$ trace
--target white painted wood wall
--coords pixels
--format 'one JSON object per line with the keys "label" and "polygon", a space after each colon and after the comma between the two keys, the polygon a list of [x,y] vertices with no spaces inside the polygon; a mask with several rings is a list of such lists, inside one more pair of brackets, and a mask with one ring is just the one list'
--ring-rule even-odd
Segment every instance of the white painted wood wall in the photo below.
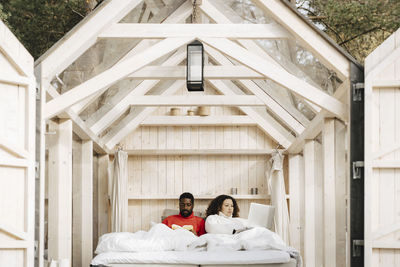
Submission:
{"label": "white painted wood wall", "polygon": [[33,73],[33,58],[4,24],[0,20],[0,266],[27,267],[34,266],[34,249],[35,171],[35,81]]}
{"label": "white painted wood wall", "polygon": [[366,58],[365,65],[365,266],[388,266],[400,266],[400,162],[400,42],[400,29],[392,35]]}

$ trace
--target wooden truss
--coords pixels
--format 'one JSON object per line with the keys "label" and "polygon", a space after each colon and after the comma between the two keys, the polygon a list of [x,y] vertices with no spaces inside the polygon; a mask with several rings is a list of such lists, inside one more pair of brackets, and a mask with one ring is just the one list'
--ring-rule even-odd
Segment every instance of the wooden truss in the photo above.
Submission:
{"label": "wooden truss", "polygon": [[[121,19],[142,3],[138,0],[113,0],[108,1],[76,27],[58,44],[37,61],[36,72],[41,78],[41,86],[49,100],[43,104],[42,117],[47,120],[55,117],[70,118],[73,122],[74,131],[83,139],[91,139],[95,150],[100,153],[110,153],[124,137],[141,125],[228,125],[256,125],[274,140],[285,148],[298,152],[298,148],[310,135],[311,128],[318,124],[320,133],[325,117],[336,117],[347,122],[348,107],[339,100],[348,87],[349,63],[345,57],[317,33],[277,0],[265,1],[259,0],[253,1],[257,6],[270,15],[280,24],[233,24],[230,18],[208,0],[203,0],[198,7],[203,19],[212,22],[203,24],[184,24],[191,15],[193,10],[191,1],[186,1],[160,23],[120,23]],[[294,39],[311,52],[323,63],[337,73],[338,77],[345,81],[339,91],[332,96],[319,89],[313,82],[300,79],[292,73],[300,72],[297,66],[289,64],[283,67],[263,50],[254,39]],[[115,64],[92,78],[61,94],[50,83],[53,77],[63,71],[100,39],[140,39],[141,41]],[[181,96],[172,96],[185,85],[185,67],[181,65],[186,57],[186,44],[196,39],[202,41],[205,46],[206,55],[213,63],[205,66],[205,81],[221,95],[199,97]],[[181,105],[225,105],[238,107],[245,115],[227,118],[217,117],[204,119],[197,116],[180,121],[150,116],[158,106],[179,106]],[[102,107],[93,113],[84,121],[80,115],[86,108],[100,97],[106,90],[120,81],[127,78],[136,80],[135,85],[125,88],[108,100],[111,105]],[[314,112],[318,113],[317,117],[311,122],[291,104],[288,98],[267,85],[265,80],[270,80],[277,86],[285,88],[304,100]],[[177,80],[168,86],[161,86],[166,80]],[[9,77],[10,82],[25,82],[15,77]],[[264,106],[267,111],[259,112],[254,106]]]}

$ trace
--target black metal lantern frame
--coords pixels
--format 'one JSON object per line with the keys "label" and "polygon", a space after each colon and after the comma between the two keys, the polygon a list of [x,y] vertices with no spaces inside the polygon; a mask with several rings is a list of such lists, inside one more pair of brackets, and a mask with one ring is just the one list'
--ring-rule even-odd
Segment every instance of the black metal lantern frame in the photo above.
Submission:
{"label": "black metal lantern frame", "polygon": [[187,65],[186,82],[188,91],[204,91],[204,49],[203,45],[200,41],[196,40],[191,43],[187,45]]}

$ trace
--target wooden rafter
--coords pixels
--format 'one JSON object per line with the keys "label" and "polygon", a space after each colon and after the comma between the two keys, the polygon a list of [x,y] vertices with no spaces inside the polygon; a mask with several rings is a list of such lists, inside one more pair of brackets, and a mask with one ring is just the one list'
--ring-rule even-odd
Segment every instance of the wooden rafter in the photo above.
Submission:
{"label": "wooden rafter", "polygon": [[[65,118],[70,118],[73,122],[73,131],[83,140],[90,139],[93,141],[94,145],[94,150],[98,153],[102,154],[111,152],[106,148],[105,148],[99,137],[93,133],[82,119],[75,113],[70,108],[65,110]],[[52,96],[50,97],[55,98],[59,96],[59,94],[56,89],[49,84],[48,87],[47,92]]]}
{"label": "wooden rafter", "polygon": [[264,106],[265,104],[255,96],[247,95],[240,95],[236,96],[232,95],[228,96],[209,96],[211,95],[199,96],[185,95],[183,96],[138,96],[130,100],[130,105],[135,106],[206,106]]}
{"label": "wooden rafter", "polygon": [[[166,24],[173,23],[183,23],[191,14],[192,10],[192,6],[187,2],[185,2],[180,6],[167,18],[162,22]],[[153,45],[158,41],[154,39],[150,40],[146,39],[141,41],[123,57],[114,64],[118,64],[124,60],[129,58],[139,53],[140,53],[148,47]],[[79,114],[81,112],[91,103],[100,96],[100,95],[109,88],[105,88],[97,93],[90,97],[76,104],[72,107],[72,111]],[[119,90],[122,94],[128,90]],[[156,20],[156,22],[161,22],[161,21]]]}
{"label": "wooden rafter", "polygon": [[[103,138],[105,144],[107,148],[111,149],[126,136],[132,131],[138,127],[143,120],[154,112],[158,108],[154,107],[147,107],[149,108],[140,109],[132,111],[132,109],[130,114],[120,121],[119,124],[106,135]],[[175,93],[185,85],[185,81],[179,80],[175,81],[170,87],[164,90],[160,95],[171,95]]]}
{"label": "wooden rafter", "polygon": [[[230,80],[243,79],[265,79],[265,77],[254,71],[244,66],[210,66],[206,65],[204,68],[204,79],[226,79]],[[140,79],[158,79],[162,80],[167,79],[186,79],[186,66],[147,66],[129,75],[129,78]]]}
{"label": "wooden rafter", "polygon": [[[128,109],[130,104],[130,100],[135,97],[144,95],[148,92],[157,84],[158,84],[159,80],[145,80],[121,99],[118,95],[122,93],[120,93],[116,96],[119,100],[115,103],[111,109],[107,110],[100,110],[99,115],[96,115],[100,118],[89,127],[95,134],[99,134],[101,132],[109,126]],[[162,65],[177,65],[185,58],[186,54],[183,49],[179,49],[175,54],[165,61]]]}
{"label": "wooden rafter", "polygon": [[221,52],[231,57],[258,72],[268,77],[275,82],[292,91],[298,95],[325,109],[334,114],[339,118],[346,121],[348,109],[345,105],[333,97],[293,75],[290,74],[285,71],[282,71],[269,65],[267,61],[232,42],[226,39],[214,38],[201,38],[202,41],[215,48]]}
{"label": "wooden rafter", "polygon": [[[291,134],[278,123],[266,112],[263,116],[257,111],[249,107],[239,107],[240,111],[241,110],[251,118],[256,121],[258,126],[269,136],[274,140],[286,148],[290,146],[294,138]],[[235,95],[240,94],[239,92],[243,93],[233,82],[229,81],[210,80],[209,83],[219,92],[225,95]]]}
{"label": "wooden rafter", "polygon": [[40,58],[37,60],[37,64],[42,65],[42,75],[48,79],[52,79],[56,74],[60,73],[79,57],[85,51],[96,43],[98,35],[107,27],[119,21],[138,5],[143,1],[141,0],[115,0],[111,1],[106,1],[91,14],[83,19],[81,23],[74,28],[64,37],[50,49]]}
{"label": "wooden rafter", "polygon": [[[329,112],[323,110],[316,115],[309,125],[296,139],[289,148],[288,151],[293,154],[300,153],[304,146],[305,139],[313,139],[322,131],[323,123],[325,117],[329,116]],[[350,81],[346,79],[336,90],[333,96],[339,99],[343,97],[345,93],[349,91],[350,85]]]}
{"label": "wooden rafter", "polygon": [[235,116],[150,116],[141,122],[141,126],[219,126],[233,126],[231,125],[240,126],[255,126],[258,124],[248,116],[242,115],[237,115]]}
{"label": "wooden rafter", "polygon": [[[300,112],[296,109],[295,109],[291,103],[286,103],[287,101],[281,97],[275,92],[272,90],[268,90],[267,94],[272,98],[278,103],[294,117],[299,121],[305,126],[309,123],[308,119]],[[230,17],[229,18],[219,10],[209,3],[209,1],[206,1],[199,6],[203,13],[209,17],[213,21],[217,23],[233,23]],[[279,68],[281,68],[281,63],[276,61],[264,50],[253,40],[237,40],[243,47],[257,54],[265,59],[270,63]],[[292,73],[304,73],[297,66],[290,61],[286,60],[284,65],[285,69],[286,69]],[[309,106],[314,112],[319,112],[320,108],[306,100],[306,102]],[[258,81],[254,81],[259,87],[268,89],[264,81],[260,81],[256,80]],[[305,80],[312,85],[317,86],[311,79]]]}
{"label": "wooden rafter", "polygon": [[162,41],[161,41],[137,55],[125,60],[100,74],[68,91],[59,97],[50,101],[45,105],[43,114],[45,119],[48,119],[56,115],[69,107],[104,88],[109,87],[138,69],[171,52],[193,40],[193,38],[168,38]]}
{"label": "wooden rafter", "polygon": [[[261,89],[258,85],[251,81],[243,80],[238,81],[247,89],[254,94],[266,105],[269,110],[279,118],[290,128],[298,134],[304,130],[304,126],[302,125],[296,120],[283,108],[273,99]],[[228,65],[228,64],[233,65],[227,58],[220,53],[214,49],[208,46],[205,46],[207,54],[211,56],[217,63]]]}
{"label": "wooden rafter", "polygon": [[275,24],[194,24],[162,24],[120,23],[111,26],[100,34],[98,38],[129,38],[148,39],[157,38],[155,39],[174,37],[192,37],[194,33],[199,37],[235,38],[236,39],[285,39],[290,37],[286,30]]}
{"label": "wooden rafter", "polygon": [[340,79],[344,80],[348,78],[350,74],[350,61],[340,52],[322,37],[318,33],[296,14],[292,11],[279,0],[254,0],[253,3],[259,7],[281,25],[287,29],[302,45],[318,57],[319,60],[327,66],[335,71]]}

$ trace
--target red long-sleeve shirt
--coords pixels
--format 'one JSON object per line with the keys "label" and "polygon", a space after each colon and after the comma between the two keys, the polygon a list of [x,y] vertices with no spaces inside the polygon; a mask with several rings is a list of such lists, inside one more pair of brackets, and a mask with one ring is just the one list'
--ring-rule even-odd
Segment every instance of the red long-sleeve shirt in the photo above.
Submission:
{"label": "red long-sleeve shirt", "polygon": [[197,236],[201,236],[201,235],[205,234],[205,222],[203,218],[195,216],[192,214],[186,218],[180,215],[175,215],[169,216],[161,222],[171,228],[173,224],[175,224],[181,226],[187,225],[191,225],[193,226],[193,230],[197,233]]}

